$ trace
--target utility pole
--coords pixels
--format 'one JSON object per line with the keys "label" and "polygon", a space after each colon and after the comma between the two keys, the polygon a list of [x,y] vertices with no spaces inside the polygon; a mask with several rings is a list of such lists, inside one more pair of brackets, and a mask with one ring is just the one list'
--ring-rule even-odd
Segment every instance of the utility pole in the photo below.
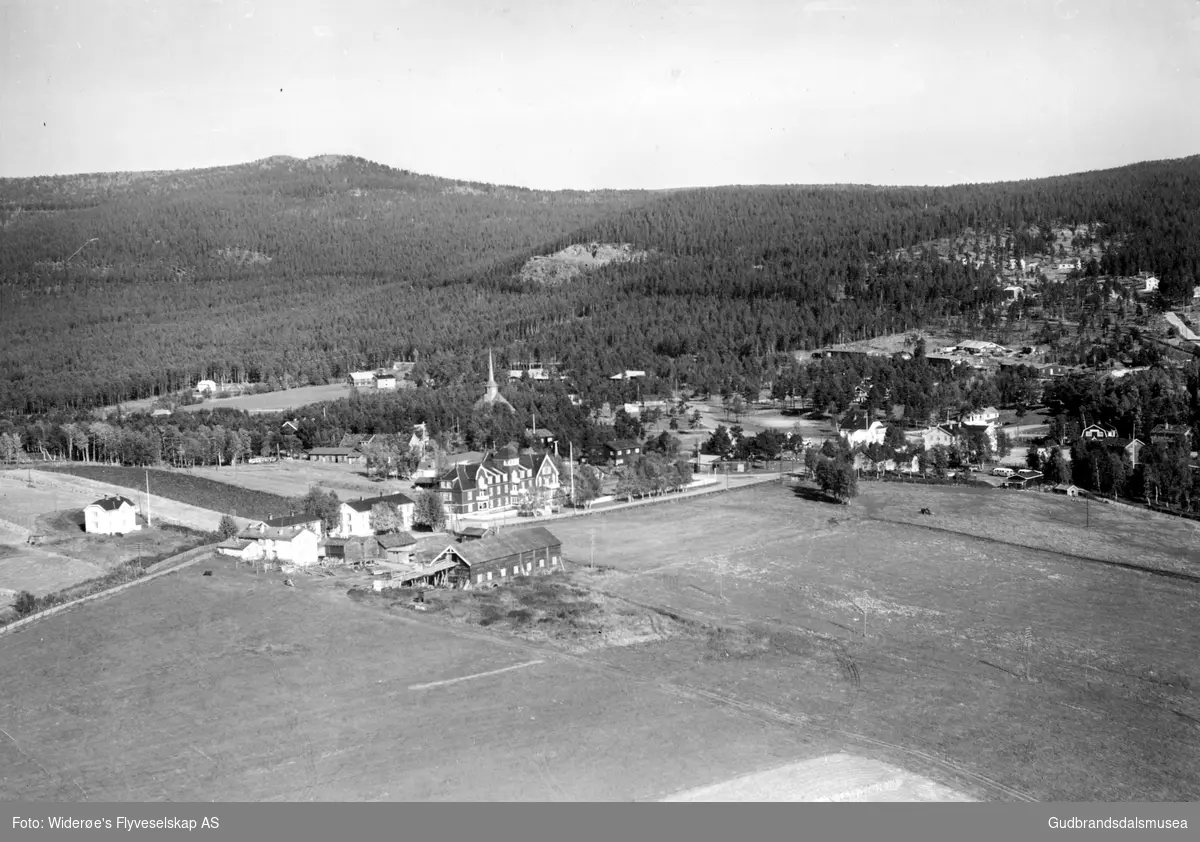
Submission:
{"label": "utility pole", "polygon": [[572,507],[575,507],[577,503],[575,492],[574,473],[573,446],[573,442],[569,442],[569,450],[570,494]]}
{"label": "utility pole", "polygon": [[1026,627],[1024,634],[1024,641],[1026,653],[1025,658],[1025,678],[1027,682],[1031,681],[1030,662],[1031,652],[1033,641],[1031,627]]}
{"label": "utility pole", "polygon": [[151,503],[148,470],[148,468],[145,473],[146,479],[146,513],[147,527],[152,526],[151,513]]}

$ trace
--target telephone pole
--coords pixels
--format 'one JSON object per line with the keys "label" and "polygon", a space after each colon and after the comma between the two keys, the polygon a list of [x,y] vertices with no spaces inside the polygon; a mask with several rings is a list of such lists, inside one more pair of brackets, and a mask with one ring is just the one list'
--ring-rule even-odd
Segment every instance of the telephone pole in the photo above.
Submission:
{"label": "telephone pole", "polygon": [[152,526],[151,515],[151,502],[149,482],[148,468],[145,473],[146,481],[146,519],[148,527]]}

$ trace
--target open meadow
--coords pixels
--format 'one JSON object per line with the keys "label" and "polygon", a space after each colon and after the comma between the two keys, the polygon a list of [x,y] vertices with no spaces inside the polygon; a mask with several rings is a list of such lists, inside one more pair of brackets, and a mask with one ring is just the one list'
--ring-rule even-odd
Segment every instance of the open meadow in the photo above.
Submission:
{"label": "open meadow", "polygon": [[246,488],[231,482],[242,466],[217,469],[209,476],[179,469],[163,468],[148,469],[130,466],[72,463],[61,463],[50,470],[39,472],[41,484],[81,485],[88,482],[143,502],[148,484],[152,498],[152,511],[192,511],[193,521],[212,524],[196,528],[215,529],[222,514],[230,514],[241,522],[253,519],[263,519],[286,512],[295,505],[291,498]]}
{"label": "open meadow", "polygon": [[[424,611],[413,610],[410,593],[351,593],[351,576],[298,576],[295,589],[219,558],[0,637],[0,659],[12,666],[0,714],[9,741],[0,741],[0,798],[122,800],[487,800],[772,798],[1189,801],[1200,795],[1200,703],[1197,699],[1200,593],[1190,571],[1190,526],[1122,511],[1101,532],[1070,522],[1072,502],[1041,495],[864,483],[863,494],[849,506],[829,505],[782,484],[556,522],[568,572],[492,590],[428,593]],[[1114,566],[1123,534],[1131,537],[1126,553],[1175,577]],[[829,756],[845,792],[831,792],[810,761]],[[984,526],[990,517],[1007,524],[992,537]],[[1038,550],[1016,544],[1025,528]]]}
{"label": "open meadow", "polygon": [[[1197,671],[1200,552],[1193,548],[1192,524],[1103,507],[1107,528],[1084,528],[1082,502],[1040,494],[863,483],[863,496],[847,507],[815,502],[777,485],[759,486],[729,495],[565,521],[553,527],[575,565],[602,564],[612,568],[602,592],[732,630],[729,660],[700,660],[695,642],[613,650],[605,657],[628,668],[698,685],[794,716],[800,725],[851,739],[902,746],[897,762],[912,751],[933,755],[1041,800],[1191,800],[1200,792],[1200,676]],[[1134,561],[1180,578],[1117,567],[1111,561]],[[954,532],[956,524],[985,537]],[[927,504],[934,516],[917,514]]]}
{"label": "open meadow", "polygon": [[302,387],[258,394],[251,394],[225,398],[215,398],[207,399],[201,403],[180,407],[182,411],[192,412],[205,411],[220,408],[231,408],[252,413],[270,413],[283,412],[322,401],[332,401],[347,397],[352,393],[352,387],[345,383]]}
{"label": "open meadow", "polygon": [[131,589],[85,609],[71,610],[0,638],[0,659],[7,665],[6,691],[0,699],[0,800],[164,801],[169,800],[653,800],[683,789],[827,753],[831,743],[768,718],[745,714],[643,678],[494,636],[445,627],[400,611],[381,611],[359,605],[328,580],[300,577],[295,588],[283,588],[279,576],[253,573],[216,559],[212,578],[201,576],[202,565]]}
{"label": "open meadow", "polygon": [[0,606],[8,604],[17,593],[23,590],[42,596],[101,575],[123,563],[139,558],[164,557],[194,544],[196,535],[175,529],[160,528],[163,522],[203,531],[214,529],[221,515],[156,497],[152,498],[152,527],[147,527],[141,517],[142,529],[124,536],[87,535],[82,529],[82,508],[106,494],[124,494],[134,501],[140,512],[144,512],[144,497],[129,490],[59,473],[36,471],[0,471]]}
{"label": "open meadow", "polygon": [[412,483],[395,480],[374,481],[367,478],[364,467],[359,465],[335,464],[303,460],[284,459],[276,462],[230,467],[198,467],[182,472],[188,475],[231,485],[283,499],[301,498],[312,485],[335,491],[342,501],[399,492],[412,493]]}

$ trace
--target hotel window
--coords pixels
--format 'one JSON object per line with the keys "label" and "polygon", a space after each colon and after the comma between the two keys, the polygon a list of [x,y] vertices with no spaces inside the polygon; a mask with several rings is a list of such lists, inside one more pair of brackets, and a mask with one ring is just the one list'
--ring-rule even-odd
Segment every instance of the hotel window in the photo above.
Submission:
{"label": "hotel window", "polygon": [[483,574],[478,574],[477,577],[477,583],[482,583],[484,579],[484,578]]}
{"label": "hotel window", "polygon": [[540,559],[539,558],[538,563],[539,568],[543,568],[545,565],[545,559]]}
{"label": "hotel window", "polygon": [[492,580],[493,576],[491,571],[487,571],[486,576],[487,580],[490,581]]}
{"label": "hotel window", "polygon": [[507,573],[507,569],[502,567],[499,571],[499,574],[501,578],[505,578]]}

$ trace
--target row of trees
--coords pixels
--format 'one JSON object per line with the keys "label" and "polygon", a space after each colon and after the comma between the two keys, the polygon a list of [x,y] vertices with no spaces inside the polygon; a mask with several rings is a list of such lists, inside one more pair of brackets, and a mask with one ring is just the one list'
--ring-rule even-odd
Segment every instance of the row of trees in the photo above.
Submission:
{"label": "row of trees", "polygon": [[644,453],[619,470],[619,476],[615,489],[615,495],[631,500],[635,497],[657,496],[682,490],[692,481],[693,473],[692,466],[686,458],[670,458],[660,453]]}

